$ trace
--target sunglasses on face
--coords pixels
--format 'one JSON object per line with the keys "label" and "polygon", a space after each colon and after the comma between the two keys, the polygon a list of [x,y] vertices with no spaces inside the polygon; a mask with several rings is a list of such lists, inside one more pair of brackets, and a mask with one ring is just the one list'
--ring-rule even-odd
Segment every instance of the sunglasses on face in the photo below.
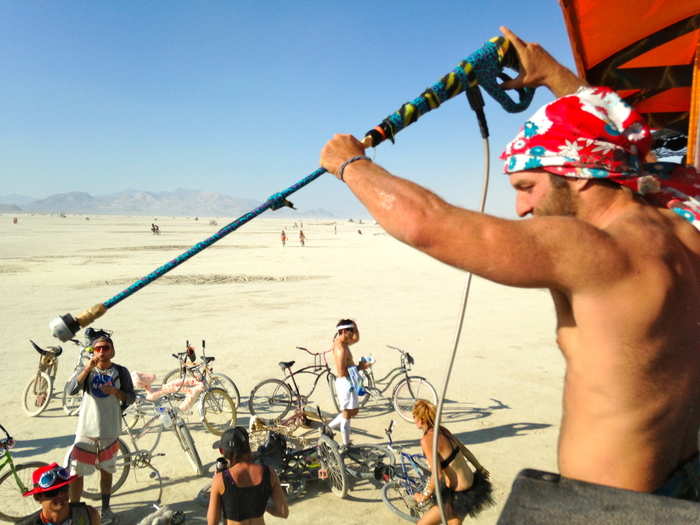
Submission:
{"label": "sunglasses on face", "polygon": [[111,347],[107,345],[103,346],[97,346],[92,348],[94,352],[95,351],[102,352],[106,352],[111,350]]}
{"label": "sunglasses on face", "polygon": [[[36,485],[41,488],[48,488],[54,485],[58,481],[65,481],[70,478],[70,474],[68,470],[62,467],[57,467],[43,473],[42,473],[37,484]],[[44,493],[47,494],[48,492]]]}

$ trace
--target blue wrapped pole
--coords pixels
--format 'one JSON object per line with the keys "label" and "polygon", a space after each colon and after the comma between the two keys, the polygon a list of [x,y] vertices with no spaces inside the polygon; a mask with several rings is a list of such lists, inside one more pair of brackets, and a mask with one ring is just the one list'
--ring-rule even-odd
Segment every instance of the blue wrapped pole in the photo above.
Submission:
{"label": "blue wrapped pole", "polygon": [[[394,135],[417,120],[422,115],[440,106],[442,102],[457,95],[471,86],[480,85],[509,112],[524,111],[531,101],[534,91],[530,88],[519,90],[520,100],[516,102],[509,98],[497,83],[504,67],[517,68],[517,58],[508,41],[500,36],[492,39],[462,62],[458,66],[414,100],[405,104],[365,135],[363,142],[366,147],[376,146],[387,138],[393,140]],[[75,317],[69,314],[57,317],[48,324],[53,335],[63,341],[71,339],[81,328],[89,325],[109,309],[256,217],[268,209],[276,209],[289,204],[285,198],[313,181],[326,172],[324,168],[319,168],[286,189],[273,195],[261,205],[230,223],[208,238],[196,244],[183,253],[132,284],[122,291],[102,303],[98,303]]]}

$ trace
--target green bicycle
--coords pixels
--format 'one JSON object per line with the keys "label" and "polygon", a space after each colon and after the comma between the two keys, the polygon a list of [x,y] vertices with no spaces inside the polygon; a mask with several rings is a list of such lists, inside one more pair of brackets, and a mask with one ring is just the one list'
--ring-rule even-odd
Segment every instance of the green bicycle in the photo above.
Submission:
{"label": "green bicycle", "polygon": [[36,512],[38,505],[33,497],[23,497],[23,493],[32,488],[32,473],[37,468],[48,464],[43,462],[31,462],[20,464],[15,464],[10,450],[15,446],[15,441],[1,424],[0,428],[6,436],[0,439],[0,503],[0,519],[14,523]]}

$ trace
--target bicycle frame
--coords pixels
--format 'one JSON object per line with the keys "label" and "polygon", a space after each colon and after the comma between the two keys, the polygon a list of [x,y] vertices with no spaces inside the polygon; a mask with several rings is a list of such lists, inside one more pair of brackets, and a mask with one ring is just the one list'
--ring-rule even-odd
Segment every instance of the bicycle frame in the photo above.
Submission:
{"label": "bicycle frame", "polygon": [[[331,372],[329,366],[325,360],[324,353],[314,353],[303,347],[297,347],[297,349],[303,350],[307,353],[311,354],[314,358],[314,364],[303,367],[295,371],[288,367],[283,368],[284,381],[291,389],[299,410],[303,410],[304,400],[308,400],[312,396],[321,377],[328,377]],[[308,394],[301,394],[298,384],[294,377],[301,374],[310,374],[316,377]]]}
{"label": "bicycle frame", "polygon": [[5,449],[4,453],[0,459],[0,473],[4,470],[6,466],[9,466],[16,483],[22,492],[26,492],[29,488],[24,486],[21,480],[17,474],[11,454],[9,450]]}
{"label": "bicycle frame", "polygon": [[[18,487],[22,492],[26,492],[29,488],[24,485],[17,474],[10,448],[15,445],[11,444],[6,447],[0,448],[0,473],[4,470],[7,465],[10,468],[14,479]],[[12,444],[14,442],[4,427],[0,424],[0,428],[4,433],[7,440],[12,440]]]}
{"label": "bicycle frame", "polygon": [[[362,370],[369,379],[368,388],[377,390],[381,396],[388,390],[401,375],[408,380],[408,372],[412,369],[413,358],[406,352],[396,347],[387,345],[388,348],[391,348],[400,352],[400,365],[390,370],[386,375],[379,379],[374,379],[373,367]],[[409,393],[414,394],[410,390],[410,382],[408,382]],[[384,385],[381,389],[379,385]]]}

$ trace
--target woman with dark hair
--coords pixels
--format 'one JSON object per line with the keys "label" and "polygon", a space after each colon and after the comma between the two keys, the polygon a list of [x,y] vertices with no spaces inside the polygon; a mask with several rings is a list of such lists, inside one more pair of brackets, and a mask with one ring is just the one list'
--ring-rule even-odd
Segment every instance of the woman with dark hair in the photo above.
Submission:
{"label": "woman with dark hair", "polygon": [[274,516],[286,519],[289,513],[286,497],[275,472],[270,467],[253,462],[248,435],[245,428],[239,426],[225,431],[221,438],[213,444],[213,448],[218,449],[228,462],[227,467],[213,476],[207,518],[208,525],[219,525],[222,508],[225,525],[260,525],[265,523],[264,518],[265,510]]}
{"label": "woman with dark hair", "polygon": [[[422,503],[432,497],[435,491],[433,473],[438,463],[441,482],[439,488],[449,525],[460,525],[467,515],[474,517],[483,509],[494,504],[491,485],[488,480],[489,472],[480,464],[476,458],[449,430],[440,425],[438,440],[438,457],[433,459],[432,450],[436,409],[434,405],[424,400],[418,400],[415,404],[412,413],[416,426],[422,431],[421,446],[431,468],[431,475],[423,493],[416,494],[415,498],[417,502]],[[430,525],[442,523],[438,506],[433,506],[421,518],[418,525]],[[475,472],[470,469],[469,462],[476,468]]]}

